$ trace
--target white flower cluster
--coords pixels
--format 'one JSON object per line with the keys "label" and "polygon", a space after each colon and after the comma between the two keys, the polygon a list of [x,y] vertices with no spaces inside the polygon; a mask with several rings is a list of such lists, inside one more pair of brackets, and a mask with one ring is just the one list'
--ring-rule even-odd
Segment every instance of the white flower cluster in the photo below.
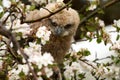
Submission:
{"label": "white flower cluster", "polygon": [[112,25],[119,27],[120,29],[120,19],[118,20],[114,20],[114,24]]}
{"label": "white flower cluster", "polygon": [[36,44],[34,41],[34,43],[30,42],[29,45],[29,47],[25,48],[24,49],[25,54],[26,53],[29,58],[28,59],[29,62],[37,65],[40,70],[42,67],[43,66],[48,66],[48,64],[53,64],[54,59],[53,58],[50,54],[51,53],[47,53],[47,52],[42,55],[41,52],[41,45],[40,44]]}
{"label": "white flower cluster", "polygon": [[2,55],[3,56],[4,56],[6,52],[7,48],[7,47],[4,43],[0,41],[0,69],[4,68],[3,67],[3,63],[4,63]]}
{"label": "white flower cluster", "polygon": [[[53,74],[53,72],[51,68],[48,68],[49,63],[51,65],[52,65],[54,60],[50,53],[45,52],[42,56],[41,49],[41,45],[40,44],[36,44],[36,42],[29,42],[29,47],[25,47],[23,50],[24,52],[28,57],[28,61],[30,64],[32,68],[35,68],[31,65],[33,64],[37,66],[39,70],[38,71],[37,73],[38,77],[39,80],[42,80],[41,76],[42,74],[41,70],[44,66],[44,69],[45,73],[48,78]],[[9,72],[10,76],[10,80],[14,80],[15,79],[16,80],[20,78],[19,74],[21,73],[19,72],[23,71],[24,74],[27,75],[27,73],[29,70],[27,64],[23,65],[18,65],[17,69],[13,69]],[[26,62],[23,58],[23,63],[27,63]],[[19,50],[18,53],[20,54]],[[24,70],[25,69],[27,70]]]}
{"label": "white flower cluster", "polygon": [[20,74],[22,72],[25,74],[23,75],[27,75],[29,73],[29,69],[27,64],[21,65],[22,64],[18,64],[16,68],[14,68],[8,72],[9,80],[16,80],[20,79],[19,73]]}
{"label": "white flower cluster", "polygon": [[120,52],[120,42],[116,42],[109,48],[112,50],[114,50]]}
{"label": "white flower cluster", "polygon": [[3,8],[4,7],[0,6],[0,13],[3,12]]}
{"label": "white flower cluster", "polygon": [[[21,23],[20,19],[16,19],[12,22],[14,23],[11,23],[11,18],[7,18],[9,19],[6,21],[7,24],[3,26],[7,29],[12,29],[13,32],[17,33],[21,33],[23,34],[19,37],[25,38],[29,35],[31,30],[33,30],[29,27],[31,26],[26,23],[21,24]],[[4,21],[10,13],[8,12],[7,12],[2,16],[1,20]],[[19,14],[16,16],[21,16]],[[12,27],[11,28],[11,26],[12,26]]]}
{"label": "white flower cluster", "polygon": [[[32,30],[28,24],[27,23],[21,24],[19,19],[17,19],[13,22],[12,26],[13,24],[12,28],[13,32],[18,33],[22,33],[22,36],[21,37],[25,38],[29,35],[31,30]],[[11,28],[10,25],[12,24],[9,24],[5,26],[8,30],[9,29]]]}
{"label": "white flower cluster", "polygon": [[76,76],[76,79],[79,80],[79,79],[78,75],[83,73],[81,69],[80,63],[76,62],[72,62],[71,66],[67,65],[65,67],[64,75],[67,80],[70,80]]}
{"label": "white flower cluster", "polygon": [[29,27],[31,26],[26,23],[22,24],[21,25],[20,20],[15,20],[13,23],[13,27],[12,28],[14,32],[19,33],[19,32],[22,33],[22,37],[25,38],[26,38],[29,33],[30,35],[30,31],[33,30]]}
{"label": "white flower cluster", "polygon": [[93,4],[91,4],[89,8],[88,9],[88,10],[92,10],[96,9],[97,5]]}
{"label": "white flower cluster", "polygon": [[96,9],[99,2],[98,0],[89,0],[90,2],[90,7],[89,5],[88,10],[92,10]]}
{"label": "white flower cluster", "polygon": [[99,26],[101,27],[105,27],[105,25],[104,21],[100,19],[97,17],[95,17],[95,21],[98,22]]}
{"label": "white flower cluster", "polygon": [[9,8],[11,5],[11,1],[9,0],[4,0],[2,1],[3,7]]}
{"label": "white flower cluster", "polygon": [[102,65],[104,64],[101,64],[95,71],[95,75],[96,77],[100,77],[100,79],[104,79],[105,78],[107,80],[111,80],[111,78],[116,78],[116,80],[119,78],[120,80],[119,76],[120,72],[120,68],[118,67],[112,66],[106,67]]}
{"label": "white flower cluster", "polygon": [[53,72],[51,68],[46,67],[44,68],[45,70],[46,75],[48,78],[53,75]]}
{"label": "white flower cluster", "polygon": [[57,2],[63,2],[64,0],[28,0],[34,4],[38,4],[43,5],[41,4],[46,4],[47,2],[48,1],[48,3]]}
{"label": "white flower cluster", "polygon": [[9,8],[11,5],[11,1],[9,0],[3,0],[1,1],[0,2],[3,4],[1,5],[0,6],[0,13],[4,11],[3,7],[4,8]]}
{"label": "white flower cluster", "polygon": [[105,27],[105,24],[103,20],[99,20],[98,22],[101,27]]}
{"label": "white flower cluster", "polygon": [[3,67],[3,61],[1,56],[0,58],[0,69],[4,68]]}
{"label": "white flower cluster", "polygon": [[46,44],[47,41],[49,41],[49,36],[50,38],[51,31],[48,31],[46,27],[44,26],[41,27],[40,26],[37,32],[36,31],[36,36],[41,39],[41,42],[43,45]]}

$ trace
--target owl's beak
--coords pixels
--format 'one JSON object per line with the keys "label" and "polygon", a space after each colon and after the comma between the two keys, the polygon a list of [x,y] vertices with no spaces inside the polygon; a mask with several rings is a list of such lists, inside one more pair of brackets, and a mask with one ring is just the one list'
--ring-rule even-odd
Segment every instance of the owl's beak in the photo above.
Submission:
{"label": "owl's beak", "polygon": [[58,36],[61,36],[64,30],[62,27],[57,26],[54,30],[54,34]]}

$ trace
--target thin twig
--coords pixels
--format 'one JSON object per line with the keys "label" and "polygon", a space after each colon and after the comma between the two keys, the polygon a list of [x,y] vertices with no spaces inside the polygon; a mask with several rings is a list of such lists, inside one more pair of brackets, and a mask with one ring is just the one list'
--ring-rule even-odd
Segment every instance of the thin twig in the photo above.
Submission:
{"label": "thin twig", "polygon": [[111,56],[108,56],[106,57],[98,59],[100,58],[96,58],[93,62],[94,62],[106,59],[111,58]]}
{"label": "thin twig", "polygon": [[101,10],[102,9],[106,8],[120,1],[120,0],[113,0],[111,1],[100,7],[99,7],[89,14],[84,18],[81,20],[80,25],[81,25],[86,21],[93,16],[97,14],[97,12]]}
{"label": "thin twig", "polygon": [[94,69],[96,69],[96,67],[95,67],[91,64],[85,61],[89,61],[87,60],[78,59],[81,61],[86,64],[90,66]]}
{"label": "thin twig", "polygon": [[14,42],[15,43],[18,50],[19,50],[23,57],[25,59],[28,66],[32,74],[33,74],[34,80],[37,80],[37,77],[35,73],[31,67],[29,61],[28,63],[28,59],[26,55],[22,49],[21,49],[20,45],[17,41],[14,35],[14,34],[11,33],[11,38],[10,38],[12,42]]}
{"label": "thin twig", "polygon": [[50,13],[52,14],[53,12],[48,9],[44,7],[41,7],[46,10]]}
{"label": "thin twig", "polygon": [[14,59],[17,63],[20,63],[20,61],[18,61],[17,57],[18,56],[14,54],[16,54],[14,50],[11,48],[10,44],[6,43],[8,42],[3,41],[7,46],[8,50],[9,48],[10,53]]}
{"label": "thin twig", "polygon": [[[19,50],[20,52],[23,57],[26,60],[26,62],[32,74],[33,74],[34,80],[37,80],[37,77],[34,71],[33,71],[28,61],[26,54],[23,52],[23,50],[21,49],[20,44],[17,41],[14,34],[10,32],[12,32],[4,28],[2,24],[0,24],[0,34],[6,37],[11,40],[14,46],[14,47],[18,48],[16,50]],[[10,48],[11,49],[11,48]],[[12,51],[12,50],[11,51]]]}
{"label": "thin twig", "polygon": [[21,18],[20,19],[22,23],[24,18],[25,18],[24,14],[19,7],[16,6],[16,7],[21,14]]}
{"label": "thin twig", "polygon": [[31,23],[35,22],[40,21],[53,15],[59,12],[67,7],[72,1],[73,0],[70,0],[67,4],[58,10],[54,12],[53,12],[48,15],[35,20],[31,20],[23,21],[23,23]]}

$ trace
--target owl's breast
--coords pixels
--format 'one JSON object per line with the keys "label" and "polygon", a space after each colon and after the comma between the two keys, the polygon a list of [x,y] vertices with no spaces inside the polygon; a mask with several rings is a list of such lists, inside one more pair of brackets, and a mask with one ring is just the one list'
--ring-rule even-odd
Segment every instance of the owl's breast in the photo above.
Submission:
{"label": "owl's breast", "polygon": [[63,60],[65,55],[68,51],[71,45],[71,37],[69,36],[70,37],[66,37],[62,38],[64,37],[59,37],[51,36],[50,39],[51,40],[42,47],[42,51],[43,53],[46,52],[52,53],[51,54],[57,63],[61,63]]}

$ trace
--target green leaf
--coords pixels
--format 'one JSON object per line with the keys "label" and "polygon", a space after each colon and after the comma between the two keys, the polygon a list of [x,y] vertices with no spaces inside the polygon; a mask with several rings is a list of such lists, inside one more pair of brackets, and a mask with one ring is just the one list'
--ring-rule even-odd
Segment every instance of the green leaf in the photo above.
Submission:
{"label": "green leaf", "polygon": [[118,33],[116,40],[119,40],[120,36]]}
{"label": "green leaf", "polygon": [[102,42],[102,38],[100,37],[98,38],[97,39],[97,43],[101,43]]}
{"label": "green leaf", "polygon": [[72,56],[72,61],[74,62],[78,59],[76,57]]}
{"label": "green leaf", "polygon": [[37,40],[37,44],[40,44],[41,42],[41,38],[38,38]]}
{"label": "green leaf", "polygon": [[86,36],[87,40],[88,38],[90,43],[92,41],[92,37]]}
{"label": "green leaf", "polygon": [[4,12],[2,12],[0,13],[0,17],[1,19],[4,14]]}
{"label": "green leaf", "polygon": [[0,5],[2,5],[2,0],[0,0]]}
{"label": "green leaf", "polygon": [[31,11],[35,9],[35,5],[31,5],[33,6],[30,6],[30,9]]}
{"label": "green leaf", "polygon": [[70,54],[66,54],[65,57],[66,58],[70,58]]}
{"label": "green leaf", "polygon": [[86,26],[87,30],[91,32],[95,31],[96,29],[96,27],[94,26]]}
{"label": "green leaf", "polygon": [[17,35],[18,36],[22,37],[22,32],[18,32]]}
{"label": "green leaf", "polygon": [[23,71],[22,70],[19,74],[19,75],[23,80],[25,77],[25,75]]}
{"label": "green leaf", "polygon": [[117,64],[119,64],[120,63],[120,59],[118,59],[114,62]]}
{"label": "green leaf", "polygon": [[83,32],[81,32],[80,37],[81,39],[85,37],[85,33]]}
{"label": "green leaf", "polygon": [[90,51],[86,50],[85,49],[83,56],[89,56],[90,55]]}
{"label": "green leaf", "polygon": [[79,78],[83,79],[84,77],[85,79],[85,74],[79,74],[79,76],[78,74]]}
{"label": "green leaf", "polygon": [[116,58],[112,55],[111,58],[113,60]]}
{"label": "green leaf", "polygon": [[102,9],[97,12],[100,14],[104,14],[104,11]]}

